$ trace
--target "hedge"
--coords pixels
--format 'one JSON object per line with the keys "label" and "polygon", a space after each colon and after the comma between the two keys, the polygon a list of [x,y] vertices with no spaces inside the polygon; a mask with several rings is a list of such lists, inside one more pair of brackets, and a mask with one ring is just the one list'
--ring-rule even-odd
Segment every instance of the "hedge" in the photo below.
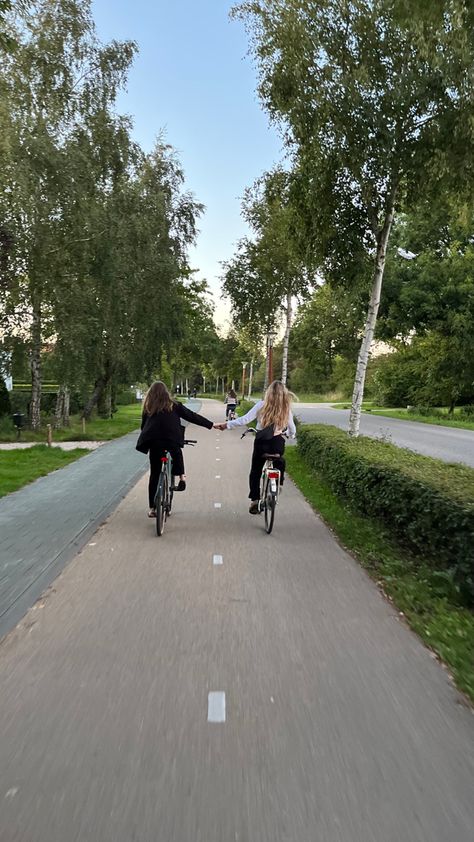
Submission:
{"label": "hedge", "polygon": [[366,437],[352,439],[341,429],[324,425],[302,425],[298,433],[298,447],[307,465],[323,475],[334,491],[348,500],[356,509],[381,520],[394,535],[413,552],[429,560],[435,569],[450,571],[461,595],[469,605],[474,605],[474,470],[465,466],[449,464],[405,450],[384,442]]}

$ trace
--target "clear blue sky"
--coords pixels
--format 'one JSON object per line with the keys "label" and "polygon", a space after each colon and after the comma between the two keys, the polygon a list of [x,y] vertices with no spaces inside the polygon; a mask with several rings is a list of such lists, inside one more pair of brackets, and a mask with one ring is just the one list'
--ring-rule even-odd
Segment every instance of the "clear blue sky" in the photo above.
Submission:
{"label": "clear blue sky", "polygon": [[247,231],[240,215],[240,199],[245,188],[282,157],[282,143],[275,130],[269,126],[267,115],[261,110],[256,94],[256,74],[247,51],[247,37],[240,22],[229,20],[230,0],[93,0],[93,13],[101,40],[132,39],[138,43],[139,52],[130,75],[127,92],[120,96],[118,108],[133,117],[136,138],[145,150],[150,150],[160,129],[165,129],[167,141],[177,149],[185,171],[187,186],[207,208],[201,222],[198,243],[191,255],[192,263],[208,281],[214,293],[217,306],[216,319],[221,322],[226,314],[219,300],[219,261],[232,257],[235,242]]}

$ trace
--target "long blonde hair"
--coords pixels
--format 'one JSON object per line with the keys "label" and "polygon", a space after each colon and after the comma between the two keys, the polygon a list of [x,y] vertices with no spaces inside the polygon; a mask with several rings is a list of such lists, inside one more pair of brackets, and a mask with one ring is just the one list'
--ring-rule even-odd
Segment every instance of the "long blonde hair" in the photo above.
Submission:
{"label": "long blonde hair", "polygon": [[162,411],[171,411],[173,408],[173,401],[165,384],[161,381],[155,381],[148,390],[144,400],[143,408],[145,413],[150,416]]}
{"label": "long blonde hair", "polygon": [[281,381],[275,380],[267,388],[264,398],[264,403],[259,413],[259,419],[261,427],[265,428],[273,424],[278,429],[284,429],[288,426],[291,404],[291,400],[294,396]]}

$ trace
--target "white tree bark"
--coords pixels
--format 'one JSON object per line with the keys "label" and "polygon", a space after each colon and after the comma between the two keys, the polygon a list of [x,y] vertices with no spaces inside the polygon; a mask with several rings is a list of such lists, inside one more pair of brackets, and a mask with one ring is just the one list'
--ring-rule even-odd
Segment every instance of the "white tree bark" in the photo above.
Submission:
{"label": "white tree bark", "polygon": [[32,382],[32,386],[30,408],[30,422],[33,430],[39,430],[41,422],[41,395],[42,389],[41,366],[41,306],[39,302],[33,301],[32,316],[32,326],[31,330],[32,340],[30,363]]}
{"label": "white tree bark", "polygon": [[349,434],[355,438],[359,435],[361,408],[363,399],[367,366],[375,329],[380,302],[382,285],[386,259],[386,252],[394,215],[393,205],[387,214],[383,228],[378,239],[373,281],[369,306],[361,346],[358,357],[352,399],[349,423]]}
{"label": "white tree bark", "polygon": [[283,344],[282,371],[282,383],[286,386],[288,369],[288,350],[292,319],[292,310],[291,293],[287,293],[286,314],[286,326]]}
{"label": "white tree bark", "polygon": [[69,426],[70,391],[68,387],[64,385],[60,385],[59,391],[58,391],[56,404],[54,424],[54,428],[58,429],[62,427]]}

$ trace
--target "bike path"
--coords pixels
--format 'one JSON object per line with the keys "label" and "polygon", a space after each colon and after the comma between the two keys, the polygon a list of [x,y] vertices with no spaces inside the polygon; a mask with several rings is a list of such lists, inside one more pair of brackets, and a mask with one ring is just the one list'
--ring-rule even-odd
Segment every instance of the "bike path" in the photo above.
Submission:
{"label": "bike path", "polygon": [[[471,842],[474,823],[474,717],[436,661],[404,624],[364,572],[338,544],[290,481],[285,486],[272,536],[264,534],[261,518],[247,515],[247,475],[252,444],[236,431],[220,433],[195,428],[198,447],[184,451],[189,480],[187,492],[175,495],[174,510],[161,539],[156,537],[153,522],[147,519],[146,478],[141,479],[88,544],[55,581],[54,589],[0,645],[0,805],[0,838],[9,842],[152,842],[449,842]],[[223,406],[206,401],[202,412],[213,419],[222,416]]]}

